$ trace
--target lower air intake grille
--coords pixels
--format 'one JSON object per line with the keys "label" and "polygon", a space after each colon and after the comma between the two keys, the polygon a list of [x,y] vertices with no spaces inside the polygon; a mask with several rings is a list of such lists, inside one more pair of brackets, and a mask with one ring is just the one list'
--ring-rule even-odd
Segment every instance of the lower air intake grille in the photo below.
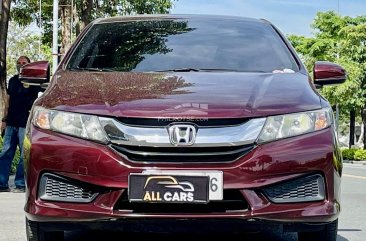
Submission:
{"label": "lower air intake grille", "polygon": [[314,174],[314,175],[303,177],[288,181],[283,183],[270,186],[263,189],[264,194],[274,203],[283,203],[304,202],[317,201],[324,200],[325,196],[325,191],[324,178],[319,174]]}
{"label": "lower air intake grille", "polygon": [[87,189],[81,185],[66,179],[62,177],[51,174],[43,174],[41,178],[39,190],[39,196],[42,200],[55,201],[69,202],[88,203],[92,201],[99,193]]}
{"label": "lower air intake grille", "polygon": [[196,203],[192,204],[186,203],[173,204],[167,203],[143,203],[129,202],[127,194],[127,190],[124,191],[120,199],[116,204],[114,208],[115,210],[124,211],[135,213],[163,214],[186,214],[209,213],[220,213],[240,211],[244,211],[249,209],[249,205],[239,190],[230,189],[228,190],[224,190],[223,196],[223,200],[215,201],[211,201],[206,204],[200,204]]}

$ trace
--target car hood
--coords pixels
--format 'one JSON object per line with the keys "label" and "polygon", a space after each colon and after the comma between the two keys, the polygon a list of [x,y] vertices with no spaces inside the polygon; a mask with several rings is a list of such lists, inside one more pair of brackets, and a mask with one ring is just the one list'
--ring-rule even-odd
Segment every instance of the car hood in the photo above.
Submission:
{"label": "car hood", "polygon": [[320,98],[310,82],[308,76],[301,73],[282,73],[278,74],[264,73],[216,72],[159,73],[138,73],[57,71],[48,89],[36,104],[47,108],[106,116],[152,118],[165,117],[212,118],[237,118],[256,117],[311,110],[321,108]]}

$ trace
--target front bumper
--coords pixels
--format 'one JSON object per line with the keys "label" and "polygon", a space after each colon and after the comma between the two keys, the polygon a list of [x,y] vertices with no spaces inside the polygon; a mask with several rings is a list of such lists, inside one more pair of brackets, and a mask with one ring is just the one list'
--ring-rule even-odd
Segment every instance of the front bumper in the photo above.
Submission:
{"label": "front bumper", "polygon": [[297,223],[291,222],[287,223],[250,219],[251,220],[237,219],[221,219],[217,220],[200,218],[202,219],[179,219],[181,220],[173,219],[128,219],[89,221],[77,221],[79,222],[65,221],[37,222],[39,228],[46,232],[51,231],[72,231],[99,230],[115,232],[117,231],[135,233],[159,233],[166,234],[177,233],[182,234],[187,233],[192,234],[232,234],[246,232],[244,233],[273,232],[279,233],[286,232],[305,232],[310,231],[312,232],[324,229],[324,223],[311,224],[309,223]]}
{"label": "front bumper", "polygon": [[[231,163],[184,164],[170,163],[133,163],[122,157],[108,147],[92,142],[37,129],[33,129],[27,147],[25,144],[25,157],[27,190],[26,215],[29,220],[40,222],[57,222],[64,223],[77,222],[132,221],[137,220],[200,220],[204,221],[217,220],[239,220],[248,223],[262,221],[286,223],[320,223],[330,222],[336,219],[340,211],[339,198],[339,190],[341,167],[341,161],[337,156],[336,142],[330,129],[270,143],[259,146],[243,157]],[[145,170],[152,169],[167,170],[215,170],[224,172],[224,190],[238,190],[247,202],[248,208],[244,210],[216,213],[187,213],[173,212],[166,213],[162,210],[158,213],[137,212],[115,208],[128,186],[128,177],[130,173],[140,173]],[[325,200],[313,202],[289,203],[272,203],[261,191],[264,187],[312,173],[319,173],[324,177],[326,194]],[[43,173],[51,173],[103,188],[106,191],[99,195],[90,203],[74,203],[43,201],[38,197],[39,179]]]}

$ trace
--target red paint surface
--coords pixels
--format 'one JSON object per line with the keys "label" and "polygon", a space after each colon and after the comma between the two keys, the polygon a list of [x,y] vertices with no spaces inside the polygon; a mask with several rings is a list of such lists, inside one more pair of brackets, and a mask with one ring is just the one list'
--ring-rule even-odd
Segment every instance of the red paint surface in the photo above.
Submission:
{"label": "red paint surface", "polygon": [[311,88],[308,77],[302,73],[288,74],[232,73],[157,73],[132,73],[110,72],[97,73],[64,71],[60,70],[56,74],[44,96],[35,104],[45,107],[74,112],[78,112],[117,117],[140,117],[147,118],[170,117],[195,117],[218,118],[237,118],[256,117],[312,110],[321,108],[319,95]]}
{"label": "red paint surface", "polygon": [[20,75],[20,78],[25,78],[29,77],[36,78],[49,78],[49,62],[47,61],[37,61],[39,62],[35,62],[28,64],[22,68]]}
{"label": "red paint surface", "polygon": [[[30,156],[30,166],[27,173],[27,183],[30,188],[27,197],[26,213],[40,219],[45,218],[50,220],[59,218],[98,219],[109,217],[141,217],[176,218],[180,217],[195,218],[215,217],[220,218],[255,218],[285,221],[328,221],[333,220],[339,215],[339,186],[334,186],[334,181],[338,182],[340,178],[333,165],[333,148],[332,144],[333,136],[330,129],[262,145],[257,147],[249,154],[232,163],[222,164],[187,164],[183,166],[174,164],[151,164],[143,165],[130,162],[114,152],[109,147],[75,138],[33,129],[32,144]],[[148,169],[179,170],[213,170],[224,171],[224,189],[240,189],[250,206],[250,210],[238,213],[221,213],[185,215],[164,214],[158,215],[129,213],[112,210],[121,193],[128,187],[128,174],[133,173],[139,173]],[[100,195],[92,204],[78,204],[55,202],[44,202],[37,198],[37,183],[42,172],[50,172],[81,181],[112,189],[113,191]],[[258,190],[264,186],[293,178],[304,174],[313,172],[322,173],[326,179],[327,197],[325,201],[293,204],[272,204]],[[78,171],[80,167],[86,167],[89,175],[79,175]]]}
{"label": "red paint surface", "polygon": [[330,62],[322,61],[317,61],[314,67],[314,80],[329,79],[345,78],[346,76],[346,72],[344,68],[336,64]]}

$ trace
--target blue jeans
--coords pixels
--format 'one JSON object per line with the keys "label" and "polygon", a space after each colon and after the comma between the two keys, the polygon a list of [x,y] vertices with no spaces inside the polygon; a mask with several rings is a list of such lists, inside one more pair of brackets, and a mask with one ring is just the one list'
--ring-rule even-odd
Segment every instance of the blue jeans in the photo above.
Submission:
{"label": "blue jeans", "polygon": [[17,167],[15,179],[15,186],[18,188],[24,188],[25,186],[24,176],[23,155],[23,141],[25,132],[25,128],[7,126],[5,130],[5,134],[3,140],[3,145],[2,150],[0,154],[0,188],[7,188],[8,184],[11,166],[16,150],[17,146],[19,145],[20,154],[20,158],[19,163]]}

